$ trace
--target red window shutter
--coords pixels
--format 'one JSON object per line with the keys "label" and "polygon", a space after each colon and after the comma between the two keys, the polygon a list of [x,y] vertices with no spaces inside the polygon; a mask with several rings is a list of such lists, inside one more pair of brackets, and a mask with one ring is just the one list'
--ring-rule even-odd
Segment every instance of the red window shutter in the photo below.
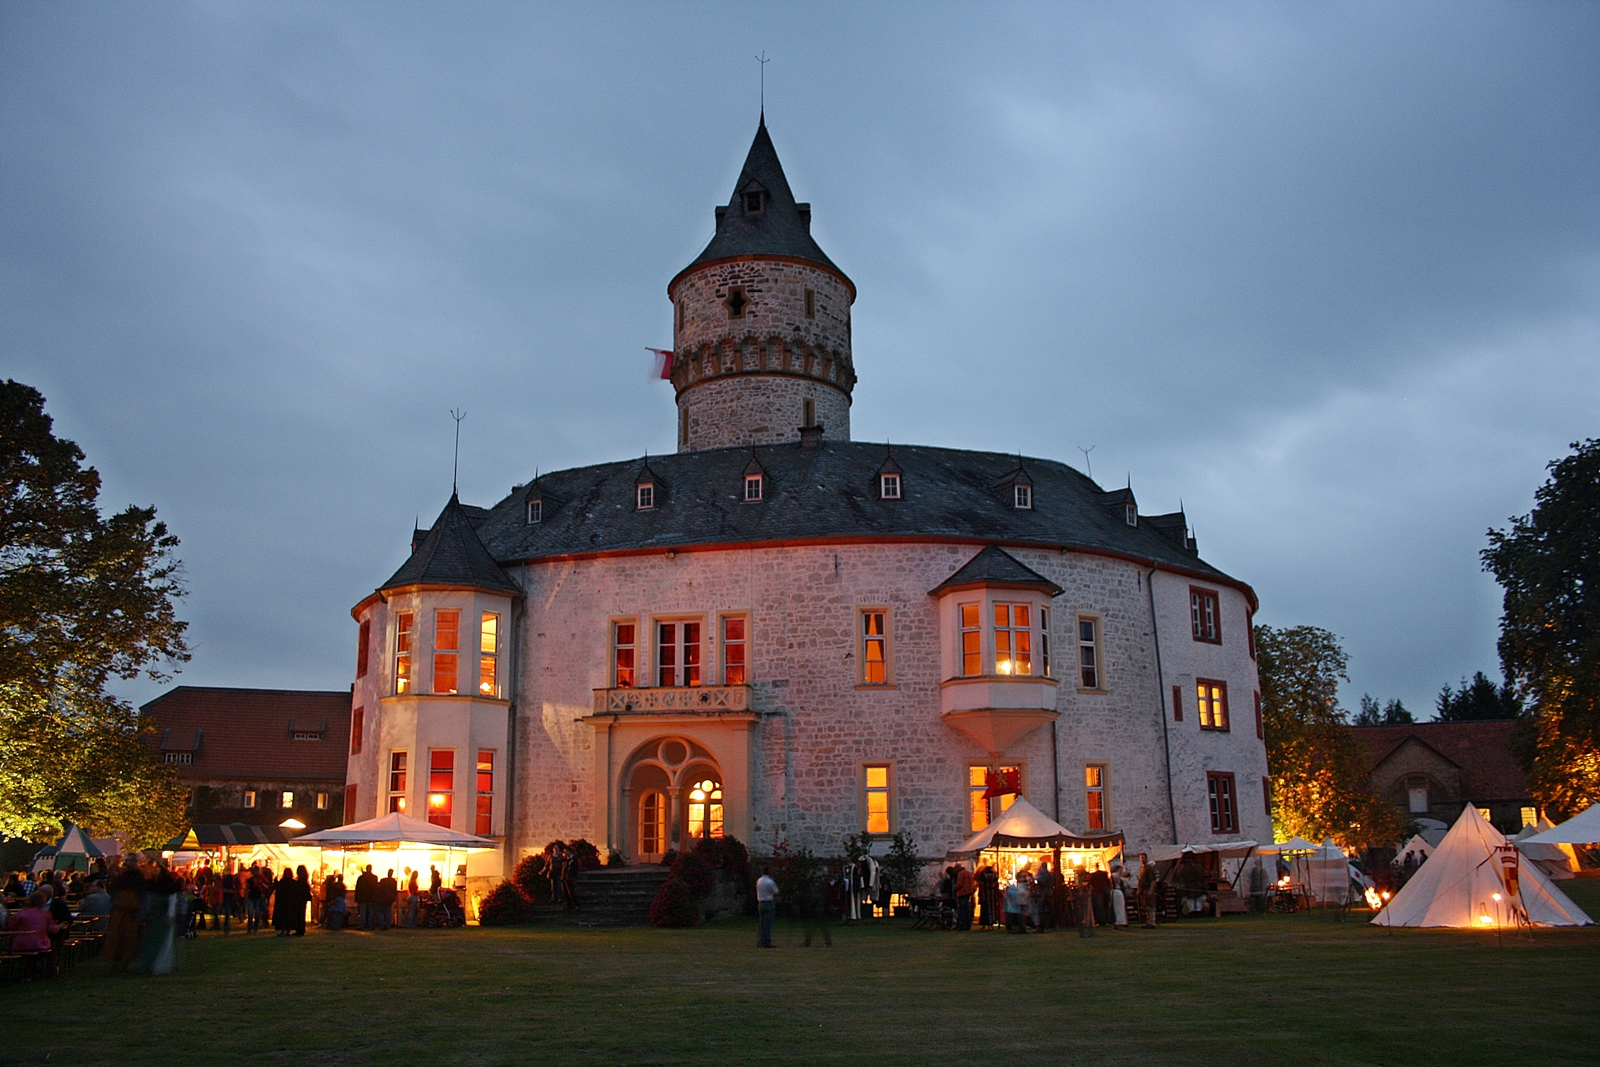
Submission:
{"label": "red window shutter", "polygon": [[1175,684],[1172,688],[1173,714],[1173,718],[1175,722],[1179,722],[1183,721],[1182,687]]}
{"label": "red window shutter", "polygon": [[368,671],[369,661],[370,620],[362,620],[359,626],[358,646],[357,678],[363,678]]}
{"label": "red window shutter", "polygon": [[1264,728],[1260,693],[1258,692],[1254,694],[1254,703],[1255,723],[1256,733],[1258,738],[1264,738]]}
{"label": "red window shutter", "polygon": [[364,708],[358,707],[352,712],[351,729],[351,746],[350,751],[352,755],[362,752],[362,742],[364,731]]}
{"label": "red window shutter", "polygon": [[1272,814],[1270,780],[1268,776],[1262,776],[1262,789],[1265,812],[1269,820]]}
{"label": "red window shutter", "polygon": [[352,783],[346,786],[345,794],[344,821],[347,823],[356,822],[357,785]]}

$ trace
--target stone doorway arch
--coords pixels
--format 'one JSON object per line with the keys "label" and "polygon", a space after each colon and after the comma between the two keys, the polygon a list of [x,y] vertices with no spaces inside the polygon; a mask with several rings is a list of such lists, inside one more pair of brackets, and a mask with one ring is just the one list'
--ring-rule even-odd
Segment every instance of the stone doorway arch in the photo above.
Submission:
{"label": "stone doorway arch", "polygon": [[705,748],[686,736],[666,735],[647,741],[634,750],[621,777],[620,811],[624,814],[624,852],[636,863],[659,863],[668,851],[680,851],[694,838],[724,834],[724,780],[719,761]]}

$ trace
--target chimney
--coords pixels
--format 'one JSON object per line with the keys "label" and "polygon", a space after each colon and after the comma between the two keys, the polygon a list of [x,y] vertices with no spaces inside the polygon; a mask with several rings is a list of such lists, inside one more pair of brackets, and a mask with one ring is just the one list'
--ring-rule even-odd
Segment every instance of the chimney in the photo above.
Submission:
{"label": "chimney", "polygon": [[819,447],[821,443],[824,427],[821,423],[809,426],[799,427],[801,445],[803,449],[813,449]]}

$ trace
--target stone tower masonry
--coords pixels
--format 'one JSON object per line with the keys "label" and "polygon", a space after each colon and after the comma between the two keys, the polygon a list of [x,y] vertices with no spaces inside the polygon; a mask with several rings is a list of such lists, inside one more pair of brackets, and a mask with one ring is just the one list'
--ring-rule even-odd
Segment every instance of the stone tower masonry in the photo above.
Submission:
{"label": "stone tower masonry", "polygon": [[850,308],[855,296],[854,283],[827,258],[810,234],[810,206],[795,201],[762,120],[728,206],[716,208],[716,233],[706,249],[668,284],[674,317],[673,383],[679,412],[678,447],[680,452],[732,446],[800,441],[802,427],[819,427],[822,440],[849,440],[849,411],[855,379],[850,344]]}

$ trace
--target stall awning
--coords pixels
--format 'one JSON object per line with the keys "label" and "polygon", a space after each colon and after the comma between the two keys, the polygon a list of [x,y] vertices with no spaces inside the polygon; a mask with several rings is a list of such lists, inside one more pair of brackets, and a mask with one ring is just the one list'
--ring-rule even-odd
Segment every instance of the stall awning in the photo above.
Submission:
{"label": "stall awning", "polygon": [[463,850],[478,850],[499,849],[499,843],[493,840],[453,830],[397,813],[391,813],[382,817],[302,835],[295,839],[295,844],[334,848],[363,845],[405,845]]}
{"label": "stall awning", "polygon": [[1186,851],[1194,854],[1217,853],[1222,859],[1233,859],[1245,857],[1258,848],[1257,842],[1252,840],[1204,844],[1170,845],[1153,846],[1146,851],[1151,862],[1164,862],[1177,859]]}
{"label": "stall awning", "polygon": [[174,838],[163,846],[164,851],[183,852],[205,849],[240,847],[252,847],[264,844],[286,844],[292,839],[279,827],[237,823],[227,824],[207,824],[195,825],[185,834]]}
{"label": "stall awning", "polygon": [[952,856],[971,855],[992,848],[1044,849],[1048,848],[1107,849],[1122,846],[1124,838],[1121,832],[1084,836],[1074,834],[1041,812],[1019,794],[1010,807],[986,827],[951,851]]}

